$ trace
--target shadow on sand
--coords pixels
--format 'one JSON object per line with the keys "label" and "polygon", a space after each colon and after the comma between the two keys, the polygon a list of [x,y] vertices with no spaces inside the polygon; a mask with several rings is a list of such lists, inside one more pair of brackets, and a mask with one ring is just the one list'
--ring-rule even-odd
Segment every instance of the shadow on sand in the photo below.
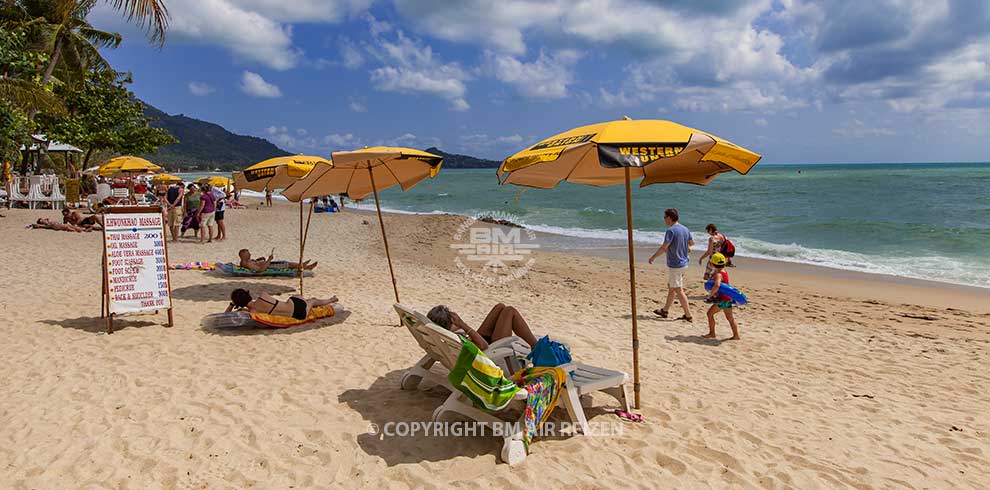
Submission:
{"label": "shadow on sand", "polygon": [[[400,389],[400,381],[405,370],[394,370],[374,381],[368,388],[348,390],[339,395],[338,400],[360,414],[368,424],[369,432],[361,434],[357,437],[358,444],[368,455],[380,457],[390,466],[419,463],[427,461],[446,461],[460,456],[469,458],[492,457],[497,462],[502,447],[503,439],[478,428],[473,433],[460,424],[447,426],[450,433],[459,427],[467,432],[461,435],[425,434],[422,425],[416,434],[398,434],[399,429],[431,422],[434,410],[444,403],[449,394],[447,390],[436,386],[426,389],[410,390]],[[610,413],[614,408],[594,407],[584,409],[588,419]],[[567,412],[559,406],[551,415],[551,420],[557,423],[568,420]],[[533,442],[568,439],[581,436],[561,435],[541,435]],[[508,422],[518,421],[520,413],[516,410],[509,410],[498,415]],[[457,422],[465,420],[455,414],[446,414],[440,422]],[[369,433],[374,428],[377,434]]]}
{"label": "shadow on sand", "polygon": [[[77,318],[60,320],[41,320],[41,323],[67,328],[75,329],[91,333],[101,333],[106,332],[106,322],[105,318],[95,317],[81,317]],[[115,332],[129,328],[139,328],[151,326],[159,326],[165,329],[167,322],[167,315],[163,309],[161,314],[155,316],[153,320],[115,318],[113,322],[113,330]]]}
{"label": "shadow on sand", "polygon": [[200,284],[187,286],[172,290],[171,294],[174,299],[208,302],[213,301],[229,301],[231,292],[238,288],[250,290],[256,294],[264,292],[274,296],[297,291],[293,287],[262,282],[232,281],[220,283]]}
{"label": "shadow on sand", "polygon": [[684,343],[692,343],[700,345],[713,346],[718,346],[727,341],[728,339],[717,339],[706,338],[696,335],[678,335],[676,336],[666,336],[665,340]]}
{"label": "shadow on sand", "polygon": [[216,329],[201,327],[202,331],[209,334],[219,336],[240,336],[263,335],[280,335],[295,334],[331,326],[343,323],[352,314],[348,309],[330,318],[323,319],[302,325],[293,327],[283,328],[264,328],[250,327],[238,328]]}

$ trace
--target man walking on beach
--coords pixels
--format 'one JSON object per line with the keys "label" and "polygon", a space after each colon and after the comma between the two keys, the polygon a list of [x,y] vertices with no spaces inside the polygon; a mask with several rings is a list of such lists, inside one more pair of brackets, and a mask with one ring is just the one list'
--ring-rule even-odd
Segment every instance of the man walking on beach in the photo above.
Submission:
{"label": "man walking on beach", "polygon": [[166,217],[168,226],[170,230],[173,242],[177,242],[179,237],[179,228],[183,219],[183,208],[185,189],[180,182],[179,184],[173,184],[166,192]]}
{"label": "man walking on beach", "polygon": [[666,253],[666,260],[668,268],[668,292],[665,305],[662,309],[654,310],[657,315],[666,318],[676,296],[682,307],[685,314],[678,320],[693,321],[689,310],[687,297],[684,291],[684,276],[689,264],[689,248],[694,245],[694,240],[688,228],[680,224],[678,211],[672,207],[664,211],[664,221],[668,229],[665,234],[664,243],[648,261],[651,265],[658,256]]}

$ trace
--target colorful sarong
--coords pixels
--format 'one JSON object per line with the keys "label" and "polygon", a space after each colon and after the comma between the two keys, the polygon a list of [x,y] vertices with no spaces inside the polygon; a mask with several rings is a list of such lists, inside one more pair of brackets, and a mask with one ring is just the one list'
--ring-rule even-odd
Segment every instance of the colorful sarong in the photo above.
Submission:
{"label": "colorful sarong", "polygon": [[554,367],[533,367],[518,371],[511,377],[516,384],[524,386],[528,393],[524,415],[525,428],[523,441],[527,451],[533,438],[537,433],[540,427],[547,419],[557,405],[567,375],[562,369]]}

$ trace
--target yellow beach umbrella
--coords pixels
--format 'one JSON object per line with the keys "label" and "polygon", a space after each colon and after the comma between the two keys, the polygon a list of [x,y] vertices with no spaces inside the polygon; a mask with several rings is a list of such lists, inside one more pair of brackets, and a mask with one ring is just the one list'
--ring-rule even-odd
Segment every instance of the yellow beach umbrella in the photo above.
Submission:
{"label": "yellow beach umbrella", "polygon": [[129,175],[136,174],[152,173],[162,171],[163,168],[151,162],[139,157],[129,156],[122,156],[111,159],[99,168],[99,176]]}
{"label": "yellow beach umbrella", "polygon": [[235,189],[240,190],[247,189],[248,183],[242,171],[233,171],[232,174],[232,181]]}
{"label": "yellow beach umbrella", "polygon": [[156,184],[172,184],[182,182],[182,178],[169,174],[157,174],[150,179],[151,183]]}
{"label": "yellow beach umbrella", "polygon": [[233,179],[223,176],[206,176],[208,177],[203,177],[197,180],[196,183],[201,184],[207,184],[213,187],[224,188],[228,188],[234,184]]}
{"label": "yellow beach umbrella", "polygon": [[302,155],[290,156],[273,158],[253,165],[243,170],[244,186],[238,188],[256,191],[264,191],[266,187],[270,190],[284,189],[306,174],[318,163],[330,163],[322,157]]}
{"label": "yellow beach umbrella", "polygon": [[732,171],[745,174],[761,159],[760,155],[713,135],[668,121],[658,120],[635,120],[625,119],[584,126],[550,137],[504,160],[497,171],[501,183],[540,188],[552,188],[562,181],[599,186],[625,183],[631,301],[635,405],[640,406],[639,350],[635,277],[631,196],[631,180],[641,178],[640,187],[655,183],[689,183],[705,185],[720,173]]}
{"label": "yellow beach umbrella", "polygon": [[443,157],[411,148],[377,146],[353,151],[333,152],[332,163],[317,164],[309,174],[284,190],[281,194],[291,201],[301,201],[307,198],[335,194],[345,194],[352,199],[360,199],[370,194],[374,196],[396,302],[400,302],[377,191],[398,185],[405,191],[427,178],[435,177],[442,166]]}

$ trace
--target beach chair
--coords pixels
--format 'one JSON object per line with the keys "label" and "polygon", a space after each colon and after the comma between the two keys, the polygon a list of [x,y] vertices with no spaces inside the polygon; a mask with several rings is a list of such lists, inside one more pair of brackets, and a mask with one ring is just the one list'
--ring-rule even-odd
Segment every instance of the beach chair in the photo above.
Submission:
{"label": "beach chair", "polygon": [[130,194],[129,189],[122,187],[112,188],[110,196],[115,200],[115,204],[126,204],[130,203]]}
{"label": "beach chair", "polygon": [[[431,355],[431,346],[428,339],[424,337],[416,326],[420,324],[433,324],[428,318],[420,313],[397,303],[394,307],[402,320],[402,324],[406,327],[426,354],[403,375],[400,382],[401,388],[407,390],[416,390],[424,380],[435,385],[439,385],[452,390],[447,379],[447,372],[440,372],[432,367],[440,360]],[[530,352],[530,347],[523,339],[513,336],[496,341],[490,344],[484,353],[508,376],[526,366],[525,358]]]}
{"label": "beach chair", "polygon": [[21,191],[21,184],[22,178],[13,178],[8,185],[8,192],[9,206],[12,207],[18,202],[22,203],[26,207],[30,207],[30,202],[26,194]]}
{"label": "beach chair", "polygon": [[[470,399],[450,385],[446,378],[446,373],[441,374],[423,367],[438,362],[449,372],[456,363],[461,347],[461,339],[456,334],[434,324],[421,314],[400,304],[394,304],[402,322],[414,335],[422,348],[427,352],[427,356],[403,376],[402,384],[406,384],[406,377],[411,375],[430,380],[451,391],[451,396],[432,414],[435,421],[447,412],[455,412],[482,423],[503,423],[505,422],[474,406]],[[580,400],[581,396],[597,391],[601,391],[616,398],[627,412],[631,410],[627,373],[576,363],[557,366],[568,373],[560,399],[572,422],[584,434],[589,434],[589,426]],[[519,457],[519,448],[522,444],[521,433],[505,435],[501,459],[511,465],[525,457],[525,449]],[[491,352],[498,357],[490,357],[496,364],[501,366],[497,358],[505,354],[507,346],[501,345],[494,352],[491,345],[485,353]],[[428,357],[429,363],[423,362]]]}

